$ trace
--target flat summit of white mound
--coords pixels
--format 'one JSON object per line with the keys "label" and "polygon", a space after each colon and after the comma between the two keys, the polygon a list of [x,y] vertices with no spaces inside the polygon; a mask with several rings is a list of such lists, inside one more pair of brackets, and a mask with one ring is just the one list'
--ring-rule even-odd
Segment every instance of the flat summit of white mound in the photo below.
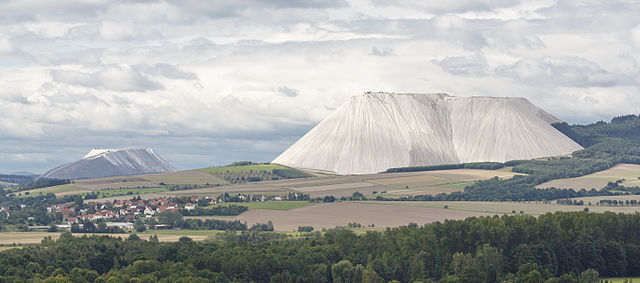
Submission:
{"label": "flat summit of white mound", "polygon": [[124,148],[122,149],[93,149],[81,159],[77,161],[57,167],[43,174],[39,178],[75,179],[84,178],[95,178],[113,176],[118,176],[142,174],[153,173],[160,173],[173,171],[176,170],[158,155],[150,148]]}
{"label": "flat summit of white mound", "polygon": [[362,174],[382,172],[390,168],[491,161],[501,162],[569,154],[583,148],[550,125],[561,121],[522,98],[502,97],[455,97],[443,93],[425,94],[368,92],[352,97],[273,161],[279,164],[300,168],[344,174]]}

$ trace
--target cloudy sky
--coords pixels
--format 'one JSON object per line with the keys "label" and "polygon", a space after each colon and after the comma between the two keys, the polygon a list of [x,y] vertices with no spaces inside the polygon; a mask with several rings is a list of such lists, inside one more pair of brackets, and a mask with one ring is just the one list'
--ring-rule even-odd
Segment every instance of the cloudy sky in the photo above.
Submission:
{"label": "cloudy sky", "polygon": [[623,114],[640,112],[640,4],[636,1],[519,1],[497,0],[235,0],[221,1],[171,0],[165,1],[69,0],[0,0],[0,173],[24,170],[41,173],[55,166],[81,158],[92,148],[152,147],[179,170],[225,164],[237,160],[270,161],[352,95],[372,90],[403,92],[444,92],[459,96],[486,95],[524,97],[563,120],[573,123],[592,122]]}

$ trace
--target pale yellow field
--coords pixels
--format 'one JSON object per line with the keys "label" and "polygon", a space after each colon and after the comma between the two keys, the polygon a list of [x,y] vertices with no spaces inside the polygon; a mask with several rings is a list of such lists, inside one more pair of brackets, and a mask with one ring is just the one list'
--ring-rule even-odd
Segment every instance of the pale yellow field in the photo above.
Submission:
{"label": "pale yellow field", "polygon": [[[54,239],[58,239],[61,233],[39,232],[0,232],[0,245],[6,247],[7,245],[18,244],[26,245],[31,244],[39,244],[45,237],[50,236]],[[185,231],[182,233],[171,233],[172,231],[163,232],[162,230],[157,233],[159,241],[172,242],[178,241],[180,237],[187,236],[195,240],[204,240],[219,231],[203,231],[205,232],[209,232],[208,234],[196,233],[201,231]],[[130,234],[85,234],[88,235],[105,235],[113,237],[121,237],[125,239],[129,237]],[[142,234],[138,234],[141,238],[146,239],[154,233],[144,233]],[[83,236],[83,233],[74,233],[73,236]]]}
{"label": "pale yellow field", "polygon": [[576,190],[585,189],[589,190],[593,188],[598,189],[602,189],[609,182],[613,182],[624,179],[623,186],[640,186],[640,169],[640,165],[630,164],[619,164],[610,169],[584,176],[575,178],[553,180],[537,186],[539,188],[547,188],[551,187],[562,188],[571,188]]}
{"label": "pale yellow field", "polygon": [[370,187],[376,185],[368,182],[352,182],[350,183],[346,183],[327,185],[310,186],[304,187],[300,187],[295,189],[296,191],[303,192],[308,193],[306,192],[329,191],[347,189],[353,189]]}
{"label": "pale yellow field", "polygon": [[623,213],[631,213],[640,212],[640,206],[602,206],[594,204],[600,199],[596,197],[591,199],[592,205],[577,206],[569,205],[558,205],[555,201],[546,203],[540,202],[457,202],[453,201],[435,202],[409,201],[365,201],[325,203],[283,211],[255,209],[233,217],[205,217],[229,220],[239,220],[250,225],[257,223],[265,223],[271,220],[278,231],[290,231],[295,229],[299,226],[312,226],[317,229],[344,226],[351,222],[359,223],[365,226],[372,224],[377,228],[402,226],[412,222],[420,225],[448,219],[463,219],[469,217],[488,215],[523,214],[538,216],[546,213],[560,211],[583,211],[586,206],[590,212],[601,213],[607,211]]}
{"label": "pale yellow field", "polygon": [[361,202],[337,202],[333,203],[325,203],[293,209],[286,211],[256,209],[247,211],[238,216],[219,218],[226,220],[239,220],[250,225],[271,221],[277,231],[289,231],[296,230],[298,226],[312,226],[317,230],[323,228],[332,228],[338,226],[347,226],[351,221],[366,226],[373,224],[375,228],[393,227],[406,225],[412,222],[420,225],[448,219],[462,219],[472,216],[492,215],[490,213],[455,210],[450,210],[439,207],[418,207],[380,204],[380,202],[365,203]]}

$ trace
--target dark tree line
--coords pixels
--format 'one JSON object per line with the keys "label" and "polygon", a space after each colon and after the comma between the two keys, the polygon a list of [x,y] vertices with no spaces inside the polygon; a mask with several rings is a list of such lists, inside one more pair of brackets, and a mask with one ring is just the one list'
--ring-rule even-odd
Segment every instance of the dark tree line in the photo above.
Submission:
{"label": "dark tree line", "polygon": [[72,238],[65,233],[58,241],[44,240],[42,245],[0,252],[0,282],[19,282],[56,276],[61,283],[66,278],[81,277],[90,282],[184,282],[386,282],[393,280],[404,282],[556,282],[593,282],[598,275],[612,277],[640,276],[640,214],[595,214],[582,212],[558,213],[536,217],[521,215],[513,216],[469,218],[465,220],[450,220],[418,227],[399,227],[378,232],[371,231],[358,235],[348,229],[339,228],[309,233],[306,238],[285,240],[286,236],[278,233],[247,231],[241,233],[227,232],[218,235],[218,240],[198,242],[185,238],[176,243],[161,243],[154,239],[144,241],[133,235],[127,240],[101,236]]}
{"label": "dark tree line", "polygon": [[207,208],[203,208],[199,206],[192,210],[182,209],[181,211],[182,215],[187,216],[213,216],[217,215],[222,216],[233,216],[238,215],[248,210],[247,206],[241,206],[232,204],[227,206],[215,206]]}

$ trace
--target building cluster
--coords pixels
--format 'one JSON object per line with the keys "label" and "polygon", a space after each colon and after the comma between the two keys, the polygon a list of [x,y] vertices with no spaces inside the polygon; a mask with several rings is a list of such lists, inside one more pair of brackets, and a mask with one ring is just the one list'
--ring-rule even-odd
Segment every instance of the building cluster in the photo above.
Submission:
{"label": "building cluster", "polygon": [[[169,198],[142,199],[134,200],[116,200],[112,202],[106,201],[107,202],[92,201],[88,202],[85,207],[76,211],[76,207],[74,202],[53,205],[46,208],[50,214],[62,213],[62,220],[71,223],[82,221],[87,221],[108,220],[115,219],[132,220],[139,217],[152,217],[158,213],[170,211],[177,211],[181,209],[191,210],[196,208],[195,203],[199,201],[199,197],[189,197],[187,203],[179,204],[175,199]],[[206,202],[216,204],[216,197],[204,197]]]}
{"label": "building cluster", "polygon": [[[58,213],[62,213],[62,221],[70,223],[81,221],[111,220],[118,219],[131,222],[136,218],[145,217],[152,217],[159,213],[171,211],[187,210],[191,210],[195,209],[197,205],[213,205],[225,202],[248,202],[279,201],[289,199],[291,196],[285,194],[281,195],[247,194],[239,194],[232,196],[227,195],[215,196],[192,196],[178,199],[174,198],[167,198],[139,199],[107,201],[103,202],[97,201],[89,201],[81,208],[77,209],[74,202],[52,205],[47,208],[48,213],[54,214]],[[291,197],[296,198],[299,195],[295,194]]]}

